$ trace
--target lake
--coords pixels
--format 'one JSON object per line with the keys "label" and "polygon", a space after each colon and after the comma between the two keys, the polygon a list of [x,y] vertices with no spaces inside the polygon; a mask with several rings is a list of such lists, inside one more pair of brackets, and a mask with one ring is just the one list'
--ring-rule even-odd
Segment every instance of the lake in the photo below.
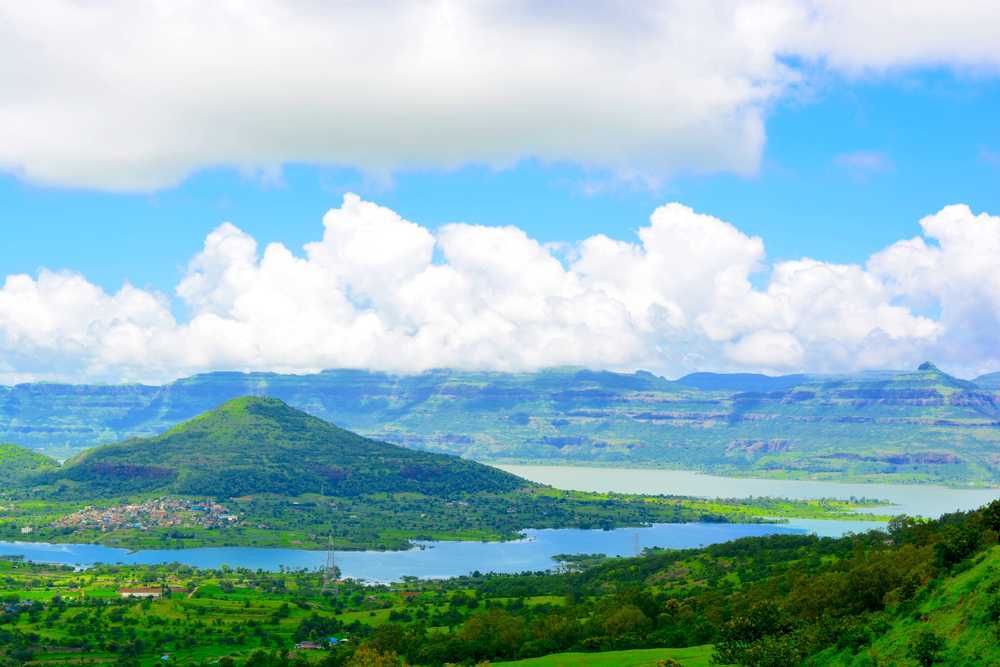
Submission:
{"label": "lake", "polygon": [[[644,547],[691,548],[744,537],[780,533],[810,533],[832,537],[882,526],[871,521],[794,519],[782,524],[666,524],[609,530],[552,529],[524,531],[525,539],[508,542],[421,542],[411,551],[337,552],[337,562],[344,576],[373,581],[395,581],[407,576],[439,578],[468,574],[474,571],[512,572],[546,570],[557,565],[552,557],[559,554],[602,553],[612,556],[631,556]],[[874,508],[877,513],[903,513],[932,517],[951,511],[973,509],[1000,497],[1000,489],[954,489],[938,486],[912,486],[892,484],[846,484],[831,482],[729,478],[675,470],[593,468],[561,466],[502,466],[497,466],[531,480],[564,489],[632,493],[685,495],[712,498],[736,498],[775,496],[799,499],[864,497],[889,500],[894,506]],[[0,555],[20,555],[29,560],[84,566],[100,563],[147,564],[177,562],[202,568],[237,567],[270,570],[323,567],[327,556],[324,552],[290,549],[235,547],[130,551],[97,545],[0,542]]]}
{"label": "lake", "polygon": [[889,501],[893,506],[873,508],[869,511],[880,514],[905,514],[935,518],[947,512],[976,509],[1000,497],[1000,488],[976,489],[951,488],[936,485],[872,484],[801,480],[779,480],[724,477],[682,470],[610,468],[595,468],[568,466],[499,465],[495,466],[530,480],[562,489],[599,492],[676,495],[717,498],[781,497],[792,499],[805,499],[865,497]]}
{"label": "lake", "polygon": [[[689,548],[718,543],[743,537],[782,533],[809,533],[818,523],[822,533],[829,534],[865,530],[878,526],[866,521],[820,521],[796,520],[786,524],[658,524],[645,527],[607,530],[555,529],[525,530],[525,539],[506,542],[483,542],[461,541],[419,542],[415,548],[407,551],[369,551],[337,552],[336,561],[344,576],[373,581],[395,581],[407,576],[439,578],[468,574],[474,571],[512,572],[547,570],[557,565],[552,557],[559,554],[602,553],[613,556],[631,556],[644,547]],[[324,567],[326,552],[291,549],[228,547],[135,551],[89,544],[55,544],[20,542],[0,542],[0,555],[19,555],[33,561],[85,566],[98,563],[151,564],[176,562],[203,568],[237,567],[270,570]]]}

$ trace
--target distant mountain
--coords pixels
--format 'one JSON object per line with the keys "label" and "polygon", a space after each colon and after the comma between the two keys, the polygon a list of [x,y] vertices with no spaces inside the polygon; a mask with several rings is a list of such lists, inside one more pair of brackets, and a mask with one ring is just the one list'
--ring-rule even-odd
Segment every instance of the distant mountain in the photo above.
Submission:
{"label": "distant mountain", "polygon": [[692,374],[674,382],[648,373],[612,373],[560,367],[526,374],[438,370],[406,376],[345,369],[305,375],[221,372],[198,375],[161,386],[134,385],[108,386],[28,384],[0,389],[0,437],[66,459],[88,446],[139,436],[153,436],[233,398],[248,395],[267,396],[368,437],[415,449],[455,454],[477,460],[685,467],[727,473],[837,479],[1000,483],[1000,390],[953,377],[928,363],[912,371],[875,371],[842,375]]}
{"label": "distant mountain", "polygon": [[0,486],[19,483],[26,478],[57,469],[59,464],[53,459],[30,449],[11,444],[0,444]]}
{"label": "distant mountain", "polygon": [[769,376],[761,374],[747,373],[719,373],[700,372],[687,375],[676,381],[680,385],[706,391],[778,391],[788,389],[803,383],[809,377],[801,374],[778,376]]}
{"label": "distant mountain", "polygon": [[989,389],[1000,390],[1000,372],[995,372],[976,377],[973,381],[978,387]]}
{"label": "distant mountain", "polygon": [[416,451],[365,438],[302,412],[277,399],[245,397],[231,400],[220,407],[177,426],[158,437],[133,439],[87,451],[42,478],[51,484],[67,483],[70,495],[105,496],[154,490],[179,494],[229,496],[268,493],[291,495],[323,492],[334,497],[387,492],[415,492],[440,496],[479,491],[503,492],[530,486],[525,480],[496,469],[453,456]]}

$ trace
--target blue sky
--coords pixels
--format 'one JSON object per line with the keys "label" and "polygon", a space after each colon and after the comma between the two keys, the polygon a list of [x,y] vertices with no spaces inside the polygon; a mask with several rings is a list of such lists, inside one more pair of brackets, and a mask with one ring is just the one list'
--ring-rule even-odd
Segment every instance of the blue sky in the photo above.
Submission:
{"label": "blue sky", "polygon": [[163,381],[199,371],[229,369],[305,372],[341,366],[413,373],[437,366],[520,371],[562,364],[678,375],[689,371],[833,372],[913,367],[927,359],[965,378],[1000,369],[1000,28],[993,3],[970,0],[873,3],[851,0],[738,0],[698,3],[661,0],[641,4],[424,2],[216,4],[53,1],[0,5],[0,384],[28,381]]}
{"label": "blue sky", "polygon": [[[1000,211],[1000,82],[993,78],[934,71],[860,80],[829,80],[804,99],[783,100],[767,116],[767,143],[760,172],[752,176],[720,174],[678,176],[655,188],[621,181],[605,172],[528,159],[503,170],[482,166],[398,172],[388,180],[368,177],[356,169],[286,164],[278,184],[231,167],[203,170],[176,186],[151,194],[125,194],[33,185],[8,174],[0,179],[0,210],[4,210],[4,243],[0,248],[2,273],[35,272],[41,267],[77,270],[110,291],[127,281],[171,293],[189,259],[199,249],[206,234],[223,221],[231,221],[264,243],[279,240],[295,250],[322,235],[321,217],[348,190],[389,207],[409,219],[431,227],[458,221],[490,225],[516,225],[541,241],[577,241],[597,233],[630,240],[656,206],[675,200],[730,222],[748,234],[763,236],[770,259],[810,257],[836,262],[864,262],[869,255],[897,240],[919,235],[918,220],[950,203],[965,202],[976,211]],[[877,153],[887,161],[884,167],[867,169],[836,164],[838,157],[859,152]]]}

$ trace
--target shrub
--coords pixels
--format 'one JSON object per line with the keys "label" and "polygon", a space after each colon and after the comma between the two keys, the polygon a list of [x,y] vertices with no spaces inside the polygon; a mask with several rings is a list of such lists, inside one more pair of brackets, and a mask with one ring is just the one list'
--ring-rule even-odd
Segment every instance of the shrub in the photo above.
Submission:
{"label": "shrub", "polygon": [[929,667],[939,660],[939,656],[945,645],[944,639],[935,633],[933,630],[925,628],[918,632],[911,640],[908,647],[907,655],[915,660],[921,665]]}

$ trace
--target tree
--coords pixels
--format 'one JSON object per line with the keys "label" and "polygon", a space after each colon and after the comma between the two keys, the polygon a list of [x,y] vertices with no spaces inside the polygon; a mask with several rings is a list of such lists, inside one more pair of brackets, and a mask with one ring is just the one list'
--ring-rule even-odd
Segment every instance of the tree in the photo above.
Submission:
{"label": "tree", "polygon": [[995,532],[1000,533],[1000,500],[995,500],[982,509],[982,513],[983,521],[987,528]]}
{"label": "tree", "polygon": [[980,531],[973,525],[949,526],[944,529],[941,540],[934,545],[935,563],[944,570],[950,568],[974,553],[980,545],[981,537]]}
{"label": "tree", "polygon": [[638,634],[649,629],[651,621],[636,605],[625,605],[608,616],[604,623],[605,632],[612,637],[618,637],[625,635]]}
{"label": "tree", "polygon": [[778,606],[769,600],[754,605],[747,614],[735,616],[720,627],[720,640],[716,644],[713,660],[722,664],[781,664],[779,660],[769,663],[765,661],[751,660],[754,656],[758,657],[775,655],[782,656],[786,655],[786,643],[775,643],[773,635],[785,634],[788,626]]}
{"label": "tree", "polygon": [[921,665],[925,667],[929,667],[937,662],[940,653],[943,649],[945,645],[945,640],[930,629],[926,628],[916,634],[911,640],[908,647],[908,656],[914,659]]}
{"label": "tree", "polygon": [[525,628],[523,620],[503,609],[492,609],[472,615],[456,635],[471,653],[473,658],[482,659],[498,657],[514,657],[517,649],[525,640]]}
{"label": "tree", "polygon": [[345,664],[345,667],[399,667],[400,663],[399,657],[395,653],[382,651],[370,646],[361,646]]}

